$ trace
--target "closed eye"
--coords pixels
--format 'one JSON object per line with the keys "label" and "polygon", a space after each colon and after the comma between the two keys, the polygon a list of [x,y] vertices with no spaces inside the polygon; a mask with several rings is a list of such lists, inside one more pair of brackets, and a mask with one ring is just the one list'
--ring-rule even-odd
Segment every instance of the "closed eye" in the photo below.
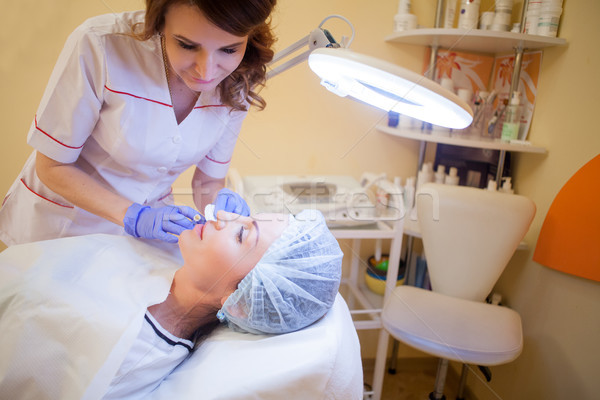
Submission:
{"label": "closed eye", "polygon": [[242,226],[240,229],[240,230],[237,236],[237,240],[239,244],[241,244],[243,240],[244,227]]}

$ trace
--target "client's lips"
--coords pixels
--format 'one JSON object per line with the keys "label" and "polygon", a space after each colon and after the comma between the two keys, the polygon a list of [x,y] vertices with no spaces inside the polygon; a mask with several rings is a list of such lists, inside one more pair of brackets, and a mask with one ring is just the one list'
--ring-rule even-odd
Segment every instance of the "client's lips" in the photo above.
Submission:
{"label": "client's lips", "polygon": [[203,232],[205,225],[203,224],[197,224],[193,229],[193,231],[197,233],[201,240],[203,237]]}

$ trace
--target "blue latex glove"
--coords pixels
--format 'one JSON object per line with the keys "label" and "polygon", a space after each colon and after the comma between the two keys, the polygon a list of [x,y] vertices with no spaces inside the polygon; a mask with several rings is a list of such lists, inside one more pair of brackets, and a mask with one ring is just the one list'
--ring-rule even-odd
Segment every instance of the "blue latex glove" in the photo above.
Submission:
{"label": "blue latex glove", "polygon": [[237,193],[230,190],[226,188],[219,190],[215,202],[215,211],[214,209],[215,217],[219,210],[222,210],[244,216],[250,216],[250,210],[248,205],[244,199]]}
{"label": "blue latex glove", "polygon": [[[204,223],[205,219],[202,215],[191,207],[181,206],[167,206],[155,208],[144,206],[134,202],[128,209],[123,220],[125,231],[132,236],[150,239],[159,239],[170,243],[174,243],[178,242],[178,236],[185,230],[192,229],[198,223]],[[193,220],[196,215],[201,216],[198,221]]]}

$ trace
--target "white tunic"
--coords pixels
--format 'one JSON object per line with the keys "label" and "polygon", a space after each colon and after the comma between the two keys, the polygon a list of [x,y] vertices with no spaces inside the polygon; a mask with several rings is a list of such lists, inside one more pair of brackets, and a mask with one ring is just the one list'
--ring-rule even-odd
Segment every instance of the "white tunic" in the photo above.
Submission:
{"label": "white tunic", "polygon": [[144,322],[137,338],[129,350],[116,375],[112,380],[109,388],[102,400],[133,399],[142,399],[158,388],[162,381],[182,362],[186,359],[193,349],[193,342],[176,337],[162,327],[149,312],[146,312]]}
{"label": "white tunic", "polygon": [[[221,178],[226,175],[237,138],[246,112],[233,111],[222,105],[216,92],[202,92],[193,110],[181,124],[177,124],[168,89],[159,36],[143,42],[130,37],[131,25],[144,20],[144,11],[97,16],[86,21],[70,35],[59,57],[29,132],[28,143],[38,151],[59,162],[73,163],[114,191],[134,202],[153,206],[171,203],[170,193],[172,183],[184,171],[194,165],[209,176]],[[8,245],[53,238],[94,233],[124,234],[123,228],[104,219],[80,209],[46,187],[35,174],[35,151],[10,189],[0,210],[0,239]]]}

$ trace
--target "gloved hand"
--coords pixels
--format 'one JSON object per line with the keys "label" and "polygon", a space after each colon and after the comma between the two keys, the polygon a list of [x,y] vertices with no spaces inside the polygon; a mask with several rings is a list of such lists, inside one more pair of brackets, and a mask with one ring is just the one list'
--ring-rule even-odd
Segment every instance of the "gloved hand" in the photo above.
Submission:
{"label": "gloved hand", "polygon": [[244,199],[237,193],[230,190],[226,188],[222,188],[218,193],[215,202],[215,208],[214,212],[216,217],[216,213],[220,210],[223,210],[244,216],[250,216],[250,210],[248,205]]}
{"label": "gloved hand", "polygon": [[[128,209],[123,220],[125,231],[132,236],[150,239],[159,239],[170,243],[174,243],[178,242],[178,236],[185,230],[192,229],[198,223],[204,223],[205,219],[202,215],[191,207],[183,206],[167,206],[154,208],[147,206],[143,206],[137,203],[133,203]],[[197,222],[194,219],[197,215],[201,218]]]}

